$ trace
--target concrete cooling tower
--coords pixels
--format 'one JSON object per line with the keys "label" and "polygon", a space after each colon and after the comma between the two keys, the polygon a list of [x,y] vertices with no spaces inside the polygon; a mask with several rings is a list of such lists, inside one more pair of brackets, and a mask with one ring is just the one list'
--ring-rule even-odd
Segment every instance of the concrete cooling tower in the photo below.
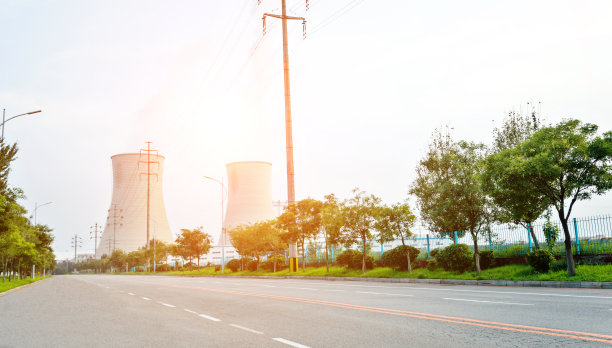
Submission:
{"label": "concrete cooling tower", "polygon": [[114,248],[129,252],[146,245],[147,241],[147,176],[149,180],[149,238],[165,242],[173,242],[173,237],[167,220],[162,193],[163,165],[164,157],[156,154],[136,153],[115,155],[111,157],[113,170],[113,189],[112,198],[105,227],[96,254],[97,259],[104,254],[110,255]]}
{"label": "concrete cooling tower", "polygon": [[[228,178],[228,195],[227,208],[224,223],[224,228],[228,231],[237,226],[270,219],[275,217],[271,195],[271,163],[266,162],[248,161],[243,162],[234,162],[226,165]],[[230,245],[220,236],[219,241],[219,245]]]}

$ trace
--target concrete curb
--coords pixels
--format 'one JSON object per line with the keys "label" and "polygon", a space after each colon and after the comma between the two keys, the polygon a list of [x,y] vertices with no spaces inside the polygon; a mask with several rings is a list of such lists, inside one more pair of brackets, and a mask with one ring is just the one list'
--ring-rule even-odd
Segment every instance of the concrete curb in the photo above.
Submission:
{"label": "concrete curb", "polygon": [[[363,281],[387,283],[405,283],[428,284],[455,285],[486,286],[529,287],[569,288],[609,289],[612,289],[612,282],[597,282],[575,281],[522,281],[500,280],[475,280],[453,279],[427,279],[405,278],[383,278],[361,277],[339,277],[317,276],[273,276],[229,275],[225,276],[221,275],[192,275],[170,274],[156,274],[160,276],[199,277],[208,277],[219,278],[228,277],[260,279],[295,279],[314,280],[337,281]],[[146,276],[152,274],[142,274]]]}
{"label": "concrete curb", "polygon": [[0,297],[1,297],[14,292],[20,291],[37,283],[50,279],[52,277],[46,277],[48,278],[41,279],[28,284],[22,285],[15,288],[13,288],[3,292],[0,292]]}

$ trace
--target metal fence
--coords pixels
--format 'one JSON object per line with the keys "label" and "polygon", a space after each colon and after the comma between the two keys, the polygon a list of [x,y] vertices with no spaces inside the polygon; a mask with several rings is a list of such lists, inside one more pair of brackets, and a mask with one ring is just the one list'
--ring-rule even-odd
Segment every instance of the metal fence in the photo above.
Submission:
{"label": "metal fence", "polygon": [[[494,250],[496,257],[508,257],[525,256],[531,251],[535,250],[537,244],[541,248],[550,250],[554,255],[565,255],[565,237],[560,221],[542,221],[536,222],[529,226],[510,224],[491,226],[480,233],[478,237],[478,244],[479,250]],[[575,218],[568,221],[572,245],[572,253],[580,255],[612,253],[612,215]],[[431,250],[443,248],[452,244],[460,243],[468,245],[473,250],[473,241],[470,232],[456,231],[441,236],[431,233],[419,233],[406,240],[406,244],[419,248],[424,256],[429,257]],[[325,247],[318,242],[307,246],[306,263],[322,263],[325,259]],[[370,245],[370,255],[377,259],[386,251],[402,244],[399,239],[392,242],[381,244],[375,242]],[[553,241],[545,235],[546,229],[558,228],[558,237]],[[336,246],[329,252],[330,260],[335,261],[337,255],[346,248]]]}

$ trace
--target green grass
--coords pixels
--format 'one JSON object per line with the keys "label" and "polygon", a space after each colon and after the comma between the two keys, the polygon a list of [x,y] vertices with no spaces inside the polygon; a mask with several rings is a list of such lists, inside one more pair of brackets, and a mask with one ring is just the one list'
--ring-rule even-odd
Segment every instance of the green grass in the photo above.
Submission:
{"label": "green grass", "polygon": [[[258,272],[248,271],[236,272],[226,269],[225,274],[229,276],[315,276],[350,277],[397,278],[447,279],[497,280],[523,280],[546,281],[581,281],[612,282],[612,264],[606,265],[576,265],[576,276],[569,277],[566,270],[552,271],[545,273],[539,273],[529,266],[525,265],[509,265],[483,270],[479,276],[474,272],[457,273],[441,270],[430,271],[424,268],[415,269],[410,275],[407,271],[395,271],[391,268],[381,267],[369,270],[363,275],[360,270],[351,270],[341,267],[331,267],[328,273],[325,267],[307,267],[305,272],[290,273],[288,269],[276,272],[270,272],[262,271]],[[181,271],[159,272],[156,274],[190,275],[221,275],[221,271],[215,271],[215,267],[208,267],[198,270],[181,272]],[[140,272],[130,272],[126,274],[151,274]]]}
{"label": "green grass", "polygon": [[[6,279],[4,283],[0,282],[0,293],[4,292],[11,289],[24,285],[32,283],[39,280],[43,279],[42,277],[38,277],[34,279],[29,278],[18,280],[8,281],[8,279]],[[46,278],[49,276],[45,277]]]}

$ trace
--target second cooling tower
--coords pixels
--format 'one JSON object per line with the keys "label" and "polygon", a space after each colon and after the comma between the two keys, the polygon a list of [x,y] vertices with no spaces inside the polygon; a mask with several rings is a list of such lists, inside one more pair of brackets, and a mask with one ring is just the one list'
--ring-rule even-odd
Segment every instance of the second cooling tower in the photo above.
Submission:
{"label": "second cooling tower", "polygon": [[167,220],[162,193],[162,178],[164,157],[156,154],[149,155],[136,153],[129,153],[116,155],[111,157],[113,170],[113,190],[111,203],[105,227],[96,254],[97,259],[104,254],[110,255],[113,249],[120,249],[126,252],[134,251],[147,244],[147,194],[149,198],[149,238],[169,243],[174,240]]}
{"label": "second cooling tower", "polygon": [[[254,161],[246,161],[244,162],[234,162],[226,165],[228,180],[228,194],[227,209],[224,222],[224,228],[228,231],[237,226],[267,220],[275,217],[271,195],[271,163]],[[224,244],[224,241],[220,238],[220,245]]]}

